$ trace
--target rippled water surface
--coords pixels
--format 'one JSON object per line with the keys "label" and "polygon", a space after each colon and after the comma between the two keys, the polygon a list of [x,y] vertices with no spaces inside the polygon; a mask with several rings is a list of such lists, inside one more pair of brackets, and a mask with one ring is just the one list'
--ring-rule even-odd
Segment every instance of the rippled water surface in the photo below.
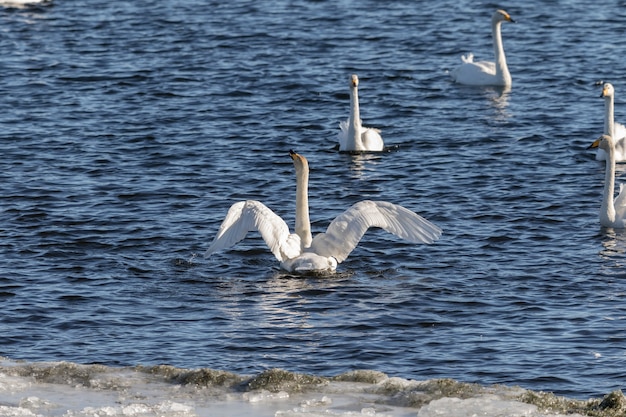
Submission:
{"label": "rippled water surface", "polygon": [[[14,359],[131,365],[168,364],[181,367],[206,367],[244,373],[276,368],[328,376],[354,369],[372,369],[411,379],[447,378],[484,384],[501,383],[577,397],[598,396],[623,386],[626,363],[626,234],[599,227],[598,215],[605,168],[586,147],[603,131],[603,105],[597,80],[611,81],[616,89],[616,120],[626,121],[624,3],[614,1],[600,8],[593,1],[525,2],[525,6],[466,1],[413,2],[409,1],[170,1],[96,2],[58,0],[51,6],[26,9],[0,9],[0,125],[0,306],[0,355]],[[411,245],[377,230],[370,232],[333,277],[296,277],[284,274],[257,233],[230,250],[202,259],[230,204],[243,199],[261,200],[293,225],[295,178],[289,148],[309,158],[311,213],[314,231],[323,231],[331,219],[357,200],[376,199],[402,204],[439,225],[445,233],[435,245]],[[510,91],[463,87],[451,83],[448,73],[471,50],[478,59],[493,59],[488,19],[497,7],[504,7],[518,23],[503,25],[504,44],[514,85]],[[361,115],[366,125],[381,128],[389,153],[350,156],[336,152],[338,124],[349,112],[348,78],[353,72],[360,76]]]}

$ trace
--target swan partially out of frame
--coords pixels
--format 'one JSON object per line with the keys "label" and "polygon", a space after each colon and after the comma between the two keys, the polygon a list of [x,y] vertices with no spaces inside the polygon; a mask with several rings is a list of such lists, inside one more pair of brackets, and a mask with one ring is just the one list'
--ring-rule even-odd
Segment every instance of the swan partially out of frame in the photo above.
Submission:
{"label": "swan partially out of frame", "polygon": [[451,72],[454,81],[461,84],[479,86],[511,86],[512,80],[507,64],[502,41],[501,30],[501,26],[502,22],[515,22],[505,10],[497,10],[492,16],[491,22],[492,28],[492,34],[495,57],[495,62],[485,61],[474,62],[474,58],[472,53],[462,57],[463,64],[462,64]]}
{"label": "swan partially out of frame", "polygon": [[325,232],[312,237],[308,201],[308,189],[309,167],[305,157],[290,151],[296,172],[296,208],[295,233],[290,233],[289,228],[285,221],[261,202],[252,200],[242,201],[232,205],[223,221],[215,238],[205,254],[206,258],[215,252],[232,246],[244,239],[248,231],[258,231],[284,270],[292,273],[331,272],[335,271],[338,264],[344,261],[357,245],[367,230],[372,227],[381,228],[405,240],[415,243],[432,243],[440,237],[442,232],[440,228],[413,212],[401,206],[389,202],[364,200],[355,204],[332,221]]}
{"label": "swan partially out of frame", "polygon": [[626,190],[623,184],[620,185],[620,190],[617,198],[614,197],[615,179],[615,145],[611,136],[607,135],[603,135],[591,144],[588,148],[598,148],[603,150],[606,154],[606,166],[603,196],[599,215],[600,219],[600,224],[605,227],[618,228],[626,228]]}
{"label": "swan partially out of frame", "polygon": [[[613,85],[610,83],[604,83],[600,97],[604,98],[605,102],[604,135],[612,136],[614,144],[615,150],[614,154],[616,162],[626,162],[626,127],[622,124],[614,122],[614,101],[615,91]],[[606,153],[603,149],[598,147],[596,155],[596,160],[606,160]]]}
{"label": "swan partially out of frame", "polygon": [[338,135],[339,141],[339,151],[367,151],[374,152],[383,151],[384,147],[384,143],[379,130],[374,128],[369,128],[362,126],[362,122],[360,116],[358,89],[359,80],[357,75],[353,74],[350,79],[350,116],[346,121],[342,121],[339,126],[341,130]]}
{"label": "swan partially out of frame", "polygon": [[0,0],[0,6],[21,8],[24,7],[42,5],[47,5],[52,3],[52,0]]}

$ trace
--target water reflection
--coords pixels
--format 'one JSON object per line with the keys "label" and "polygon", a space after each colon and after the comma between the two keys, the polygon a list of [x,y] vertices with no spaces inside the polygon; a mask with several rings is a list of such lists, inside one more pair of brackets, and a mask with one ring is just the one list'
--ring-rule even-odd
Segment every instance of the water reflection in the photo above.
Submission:
{"label": "water reflection", "polygon": [[512,115],[505,109],[508,107],[509,97],[511,90],[511,86],[499,87],[493,86],[495,87],[489,87],[484,90],[492,106],[496,111],[496,120],[504,120],[510,118]]}
{"label": "water reflection", "polygon": [[288,328],[297,328],[301,329],[313,327],[310,321],[310,309],[320,310],[320,298],[329,297],[338,287],[342,286],[345,278],[349,277],[349,274],[336,273],[329,275],[294,276],[283,271],[278,271],[264,284],[265,288],[259,293],[258,306],[265,321],[265,325],[269,327]]}
{"label": "water reflection", "polygon": [[608,260],[614,262],[613,267],[621,268],[626,264],[624,256],[626,253],[626,230],[622,229],[618,229],[606,228],[602,242],[603,249],[602,249],[599,254],[602,259]]}
{"label": "water reflection", "polygon": [[350,153],[345,156],[350,159],[350,171],[352,174],[352,178],[357,179],[362,179],[366,178],[368,172],[375,171],[375,168],[380,164],[381,158],[380,153]]}

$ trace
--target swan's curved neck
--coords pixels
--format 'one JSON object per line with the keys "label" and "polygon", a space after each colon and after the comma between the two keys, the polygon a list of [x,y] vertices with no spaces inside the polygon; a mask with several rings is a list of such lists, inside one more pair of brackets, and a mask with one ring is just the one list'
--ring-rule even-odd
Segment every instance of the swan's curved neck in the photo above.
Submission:
{"label": "swan's curved neck", "polygon": [[348,129],[347,137],[348,141],[353,143],[355,145],[347,148],[357,150],[362,150],[363,146],[361,138],[361,124],[359,104],[358,89],[355,85],[351,87],[350,102],[350,119]]}
{"label": "swan's curved neck", "polygon": [[609,94],[609,95],[605,96],[605,113],[604,130],[604,134],[614,137],[614,100],[613,96]]}
{"label": "swan's curved neck", "polygon": [[501,34],[501,21],[492,21],[492,33],[494,49],[495,61],[496,76],[501,79],[504,85],[510,85],[512,81],[508,68],[506,61]]}
{"label": "swan's curved neck", "polygon": [[304,165],[296,166],[296,210],[295,229],[296,233],[301,239],[302,249],[310,247],[312,240],[309,212],[308,199],[308,188],[309,172],[308,163],[304,161]]}
{"label": "swan's curved neck", "polygon": [[601,225],[609,226],[614,222],[616,214],[614,204],[614,191],[615,169],[615,163],[614,144],[611,143],[607,152],[604,191],[600,214]]}

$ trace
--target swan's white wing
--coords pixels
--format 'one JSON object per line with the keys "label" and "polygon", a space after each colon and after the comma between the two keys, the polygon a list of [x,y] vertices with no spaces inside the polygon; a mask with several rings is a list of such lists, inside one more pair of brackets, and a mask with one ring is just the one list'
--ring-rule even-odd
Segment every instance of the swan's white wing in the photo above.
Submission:
{"label": "swan's white wing", "polygon": [[338,134],[338,138],[340,146],[340,150],[341,149],[345,148],[345,146],[347,139],[348,129],[349,119],[350,121],[349,117],[348,119],[339,123],[340,131]]}
{"label": "swan's white wing", "polygon": [[258,231],[271,251],[280,262],[301,254],[300,239],[296,234],[290,234],[286,222],[266,206],[258,201],[249,200],[233,204],[226,215],[214,240],[205,253],[205,258],[217,251],[230,247],[243,240],[249,231]]}
{"label": "swan's white wing", "polygon": [[[372,151],[382,151],[384,148],[384,143],[380,133],[380,129],[364,127],[362,125],[362,121],[360,121],[361,125],[361,131],[360,129],[361,139],[365,150]],[[349,117],[348,119],[339,123],[340,131],[338,134],[340,149],[346,149],[348,140],[348,126],[350,122]]]}
{"label": "swan's white wing", "polygon": [[401,206],[387,202],[366,200],[355,204],[332,221],[326,232],[319,234],[314,238],[310,249],[317,254],[324,256],[332,256],[340,263],[345,260],[358,243],[367,230],[371,227],[379,227],[403,239],[416,243],[431,243],[438,239],[442,232],[440,228],[413,212]]}
{"label": "swan's white wing", "polygon": [[380,134],[380,130],[375,128],[368,128],[362,127],[361,132],[361,138],[364,148],[369,151],[382,151],[384,148],[384,143],[382,138]]}
{"label": "swan's white wing", "polygon": [[616,219],[626,219],[626,188],[624,184],[620,184],[620,188],[619,193],[614,202],[614,206],[616,215]]}
{"label": "swan's white wing", "polygon": [[480,61],[476,62],[464,60],[462,64],[454,70],[451,74],[455,82],[470,85],[485,85],[494,82],[494,79],[496,71],[494,62],[486,61]]}

